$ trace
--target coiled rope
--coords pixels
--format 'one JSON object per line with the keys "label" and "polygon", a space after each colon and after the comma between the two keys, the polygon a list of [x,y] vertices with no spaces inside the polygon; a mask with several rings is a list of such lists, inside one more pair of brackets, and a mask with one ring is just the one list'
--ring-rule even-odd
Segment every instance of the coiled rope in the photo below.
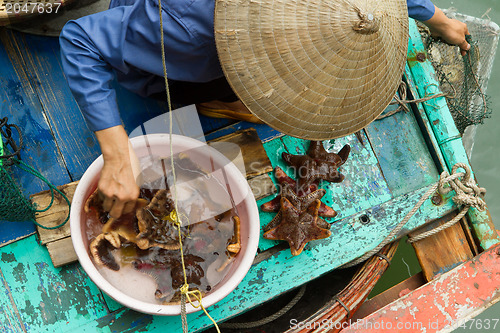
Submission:
{"label": "coiled rope", "polygon": [[[368,259],[380,250],[384,246],[393,240],[393,239],[421,206],[436,190],[442,195],[447,195],[451,190],[455,191],[455,195],[452,200],[458,205],[463,207],[458,215],[448,222],[439,227],[417,235],[408,239],[408,243],[412,243],[435,234],[453,225],[457,222],[466,214],[470,207],[474,207],[480,211],[482,211],[486,208],[486,204],[483,198],[487,190],[476,185],[472,179],[469,167],[464,163],[458,163],[453,166],[451,176],[447,171],[443,171],[440,176],[440,180],[433,185],[422,197],[417,203],[386,237],[379,245],[372,250],[366,253],[362,256],[340,267],[341,268],[346,268],[354,266]],[[458,172],[459,167],[466,172]]]}

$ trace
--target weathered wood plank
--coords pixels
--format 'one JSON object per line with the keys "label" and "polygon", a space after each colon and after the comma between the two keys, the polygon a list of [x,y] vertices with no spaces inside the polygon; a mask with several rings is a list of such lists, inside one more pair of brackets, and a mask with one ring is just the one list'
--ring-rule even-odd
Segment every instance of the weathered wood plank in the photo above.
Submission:
{"label": "weathered wood plank", "polygon": [[[86,332],[90,333],[99,332],[107,333],[114,332],[149,332],[149,327],[153,322],[154,316],[143,314],[127,308],[123,308],[102,317],[95,321],[91,321],[79,327],[79,332]],[[165,326],[163,328],[163,332],[175,333],[182,332],[182,329],[178,331],[171,327]],[[174,317],[180,320],[180,316]],[[189,318],[192,315],[188,315]]]}
{"label": "weathered wood plank", "polygon": [[367,316],[388,304],[394,301],[408,293],[420,287],[426,283],[426,282],[421,271],[411,277],[388,289],[382,293],[364,302],[361,306],[356,312],[351,320],[354,322]]}
{"label": "weathered wood plank", "polygon": [[[416,242],[412,244],[417,256],[425,278],[428,282],[438,275],[446,272],[456,267],[462,263],[474,257],[461,225],[458,223],[436,234]],[[433,229],[446,223],[456,216],[456,212],[453,212],[431,223],[409,233],[410,237]]]}
{"label": "weathered wood plank", "polygon": [[208,144],[226,156],[229,160],[233,162],[247,178],[257,176],[272,171],[273,168],[264,148],[259,138],[255,129],[251,128],[246,130],[238,131],[210,141]]}
{"label": "weathered wood plank", "polygon": [[78,259],[76,252],[74,250],[72,242],[71,237],[67,237],[62,239],[56,240],[51,242],[46,245],[51,259],[54,267],[60,267],[77,261]]}
{"label": "weathered wood plank", "polygon": [[[38,244],[34,235],[22,240],[0,248],[0,268],[13,301],[18,310],[21,321],[29,332],[59,332],[72,330],[87,322],[104,316],[108,313],[99,290],[90,280],[79,265],[70,265],[61,269],[53,267],[48,254],[44,247]],[[4,299],[7,295],[0,296]]]}
{"label": "weathered wood plank", "polygon": [[[411,40],[408,50],[408,64],[415,83],[419,98],[427,97],[441,93],[434,69],[431,63],[427,59],[426,52],[422,42],[420,34],[414,20],[410,20],[410,36]],[[424,109],[425,107],[428,118],[432,124],[435,136],[439,144],[455,138],[461,137],[455,125],[454,121],[448,109],[445,97],[438,97],[425,102]]]}
{"label": "weathered wood plank", "polygon": [[58,38],[36,36],[12,31],[9,36],[19,47],[19,52],[24,60],[27,74],[31,82],[36,96],[42,105],[44,113],[61,152],[64,161],[73,180],[79,179],[88,166],[100,154],[96,138],[86,125],[82,115],[70,91],[63,73],[60,58]]}
{"label": "weathered wood plank", "polygon": [[[7,281],[4,276],[0,268],[0,282],[3,287],[3,291],[0,295],[0,326],[3,332],[27,332],[26,328],[20,316],[19,311],[12,297],[12,292]],[[6,253],[2,253],[1,262],[12,262],[15,258],[10,254]]]}
{"label": "weathered wood plank", "polygon": [[[37,222],[42,225],[48,227],[54,227],[61,224],[67,217],[69,213],[69,207],[66,202],[60,194],[54,191],[54,201],[50,209],[44,212],[37,213],[36,218]],[[70,222],[68,221],[65,225],[60,228],[51,230],[38,227],[37,228],[41,243],[44,244],[70,236]],[[31,196],[32,202],[36,204],[39,209],[47,207],[50,203],[52,198],[50,190],[47,190]],[[71,202],[77,186],[78,182],[74,182],[57,187],[69,200]]]}
{"label": "weathered wood plank", "polygon": [[[0,32],[0,101],[2,101],[2,117],[9,117],[9,123],[20,125],[24,138],[24,148],[21,154],[22,160],[37,170],[56,186],[71,182],[51,129],[44,116],[40,101],[36,95],[36,91],[31,81],[19,46],[16,41],[11,39],[11,33],[2,28]],[[1,231],[0,236],[0,244],[4,244],[31,234],[35,231],[34,223],[30,222],[2,222],[0,224]],[[13,170],[15,179],[26,195],[39,192],[48,188],[45,184],[26,172],[14,167]]]}
{"label": "weathered wood plank", "polygon": [[[425,134],[427,143],[428,149],[432,156],[439,173],[446,169],[446,163],[438,142],[434,134],[433,127],[426,113],[422,103],[416,103],[416,112],[419,114],[415,117],[419,123],[422,133]],[[419,95],[416,86],[415,81],[412,75],[409,67],[407,62],[405,69],[405,78],[409,89],[410,95],[414,98]],[[413,107],[410,104],[409,107]]]}
{"label": "weathered wood plank", "polygon": [[[416,119],[412,112],[401,111],[393,115],[373,122],[366,128],[367,134],[374,152],[376,156],[385,179],[394,196],[396,197],[434,183],[439,179],[439,174],[420,130]],[[397,106],[389,106],[386,111],[395,109]]]}
{"label": "weathered wood plank", "polygon": [[460,224],[463,230],[469,246],[474,256],[478,255],[481,252],[472,233],[472,229],[466,217],[465,217],[460,220]]}
{"label": "weathered wood plank", "polygon": [[259,199],[265,198],[277,192],[276,186],[272,180],[267,174],[264,174],[253,178],[248,179],[248,183],[256,200],[261,200]]}

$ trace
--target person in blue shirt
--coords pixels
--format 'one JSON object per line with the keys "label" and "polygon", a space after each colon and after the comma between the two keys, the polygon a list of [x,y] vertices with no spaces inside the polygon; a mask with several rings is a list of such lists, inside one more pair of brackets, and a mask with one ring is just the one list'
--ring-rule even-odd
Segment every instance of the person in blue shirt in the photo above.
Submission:
{"label": "person in blue shirt", "polygon": [[[61,54],[63,67],[69,86],[91,130],[95,132],[104,158],[104,163],[98,187],[104,198],[104,208],[114,217],[118,217],[125,211],[133,209],[139,192],[133,173],[128,138],[121,122],[114,89],[110,85],[114,77],[124,87],[142,96],[161,98],[165,95],[165,89],[161,56],[158,5],[157,0],[112,0],[109,10],[84,17],[66,24],[60,35]],[[162,0],[163,25],[170,94],[173,102],[181,104],[196,104],[199,112],[209,116],[259,122],[237,98],[225,78],[218,59],[214,35],[214,0]],[[429,0],[407,0],[409,16],[425,23],[434,35],[451,44],[459,46],[463,54],[470,48],[464,37],[469,33],[464,23],[448,18]]]}

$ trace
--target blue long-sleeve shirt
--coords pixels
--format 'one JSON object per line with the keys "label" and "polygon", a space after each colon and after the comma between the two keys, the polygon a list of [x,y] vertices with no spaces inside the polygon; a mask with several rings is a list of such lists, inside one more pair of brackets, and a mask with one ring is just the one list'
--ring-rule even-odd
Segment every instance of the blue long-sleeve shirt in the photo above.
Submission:
{"label": "blue long-sleeve shirt", "polygon": [[[60,36],[61,53],[63,68],[70,88],[91,130],[97,131],[121,124],[115,93],[111,85],[114,75],[122,86],[142,96],[147,96],[164,91],[163,70],[160,49],[159,11],[157,0],[112,0],[109,10],[84,17],[66,24]],[[167,0],[162,0],[164,36],[168,77],[174,80],[194,82],[207,82],[223,76],[216,49],[214,34],[214,0]],[[429,20],[434,14],[434,6],[430,0],[407,0],[409,16],[419,20]]]}

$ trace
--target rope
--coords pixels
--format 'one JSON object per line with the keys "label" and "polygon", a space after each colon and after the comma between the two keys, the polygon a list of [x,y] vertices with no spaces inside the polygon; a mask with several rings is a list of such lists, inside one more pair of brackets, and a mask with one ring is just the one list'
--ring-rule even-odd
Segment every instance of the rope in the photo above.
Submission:
{"label": "rope", "polygon": [[[181,316],[183,332],[188,333],[188,327],[186,311],[186,300],[195,308],[201,308],[214,325],[218,333],[221,333],[216,322],[208,313],[202,304],[202,293],[197,289],[190,291],[186,272],[183,249],[180,216],[175,212],[178,212],[178,203],[176,187],[176,177],[174,165],[172,136],[173,130],[173,121],[171,100],[167,75],[163,26],[162,7],[161,0],[158,0],[160,24],[161,49],[162,63],[169,114],[169,133],[170,159],[173,179],[174,195],[174,205],[175,209],[170,213],[170,219],[175,225],[178,231],[181,261],[184,279],[184,285],[180,287],[181,297]],[[190,296],[192,296],[198,301],[198,305],[194,304]]]}
{"label": "rope", "polygon": [[[379,245],[372,250],[366,253],[362,256],[340,267],[345,268],[351,267],[363,262],[372,256],[392,240],[427,199],[437,190],[440,194],[445,195],[454,189],[456,193],[452,200],[458,205],[463,205],[464,207],[460,213],[452,220],[445,224],[433,230],[418,235],[413,238],[409,239],[409,242],[414,242],[434,234],[447,228],[455,223],[463,217],[470,207],[474,207],[480,211],[482,211],[486,208],[486,204],[483,199],[486,189],[477,186],[472,180],[469,167],[463,163],[458,163],[453,166],[451,175],[446,171],[442,172],[440,176],[440,180],[430,188],[404,218],[389,234]],[[465,173],[456,171],[460,168],[464,169]]]}
{"label": "rope", "polygon": [[486,210],[486,204],[483,199],[486,192],[486,188],[478,187],[472,180],[470,169],[463,163],[457,163],[452,170],[452,174],[455,174],[458,168],[464,169],[466,173],[460,173],[465,178],[459,179],[454,179],[449,182],[450,187],[445,187],[446,184],[440,180],[439,183],[439,193],[444,195],[454,190],[456,193],[452,200],[458,205],[463,207],[459,214],[451,220],[440,226],[429,231],[420,233],[412,237],[407,240],[408,243],[413,243],[420,240],[435,234],[453,225],[463,218],[471,206],[481,211]]}
{"label": "rope", "polygon": [[275,320],[283,315],[287,312],[294,306],[298,303],[305,293],[306,285],[303,285],[298,292],[290,302],[284,307],[280,310],[274,314],[259,320],[250,322],[242,323],[224,323],[220,325],[220,327],[230,329],[248,329],[253,328],[267,324]]}
{"label": "rope", "polygon": [[[11,161],[15,163],[21,169],[35,176],[44,182],[49,186],[51,193],[51,200],[49,204],[45,208],[41,209],[35,209],[36,213],[44,212],[50,209],[54,203],[55,195],[54,191],[58,192],[61,195],[68,205],[69,209],[72,205],[66,195],[62,192],[42,175],[37,171],[33,168],[22,161],[15,158],[11,158]],[[58,225],[53,227],[49,227],[41,225],[37,221],[33,219],[32,222],[39,227],[44,229],[51,230],[57,229],[65,225],[69,219],[70,215],[68,211],[68,214],[64,221]]]}
{"label": "rope", "polygon": [[410,111],[407,105],[409,103],[422,103],[435,98],[444,97],[450,97],[448,94],[440,93],[434,95],[426,96],[422,98],[410,100],[406,100],[407,94],[407,84],[402,80],[399,86],[398,90],[394,97],[394,101],[391,102],[390,105],[399,104],[398,108],[394,110],[378,116],[375,120],[380,120],[391,116],[403,110],[406,112]]}
{"label": "rope", "polygon": [[[14,124],[7,124],[8,119],[9,118],[5,117],[0,120],[0,133],[1,137],[5,138],[6,144],[11,146],[13,150],[13,153],[5,155],[0,155],[0,159],[4,159],[7,160],[6,165],[10,165],[7,163],[11,163],[10,159],[15,156],[21,158],[19,154],[23,145],[23,137],[19,127]],[[19,137],[19,145],[17,145],[12,137],[12,132],[11,128],[16,129]],[[1,128],[4,127],[5,131]]]}

